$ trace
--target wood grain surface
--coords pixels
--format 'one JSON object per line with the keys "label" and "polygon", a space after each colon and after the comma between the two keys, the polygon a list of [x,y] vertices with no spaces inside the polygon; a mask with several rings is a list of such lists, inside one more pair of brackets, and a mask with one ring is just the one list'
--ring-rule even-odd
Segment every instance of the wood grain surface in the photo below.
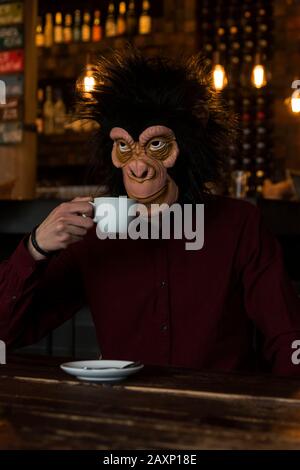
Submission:
{"label": "wood grain surface", "polygon": [[8,357],[8,365],[0,365],[0,449],[92,449],[96,450],[141,449],[300,449],[300,381],[295,379],[220,373],[207,373],[183,369],[165,368],[148,366],[138,374],[117,385],[105,385],[79,382],[59,369],[59,365],[64,359],[26,356]]}

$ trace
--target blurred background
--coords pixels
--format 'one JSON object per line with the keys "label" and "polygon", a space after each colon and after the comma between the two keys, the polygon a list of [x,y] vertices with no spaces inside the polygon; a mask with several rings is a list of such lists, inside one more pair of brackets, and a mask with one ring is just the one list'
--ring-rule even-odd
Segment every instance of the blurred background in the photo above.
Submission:
{"label": "blurred background", "polygon": [[[76,86],[79,80],[87,94],[95,84],[90,67],[97,55],[110,53],[111,49],[120,49],[131,43],[150,56],[161,54],[172,56],[183,53],[187,55],[202,51],[212,71],[214,85],[220,96],[237,115],[239,123],[239,140],[230,150],[231,177],[229,187],[222,190],[234,197],[247,199],[260,207],[267,223],[282,245],[287,269],[299,293],[300,275],[300,5],[300,0],[136,0],[119,1],[99,0],[79,0],[54,2],[49,0],[29,0],[17,1],[0,0],[0,261],[8,257],[22,237],[41,221],[60,202],[77,196],[94,195],[103,189],[99,182],[87,177],[89,162],[89,143],[95,130],[93,123],[74,120],[72,116]],[[89,312],[85,310],[28,351],[51,354],[94,357],[98,351]]]}

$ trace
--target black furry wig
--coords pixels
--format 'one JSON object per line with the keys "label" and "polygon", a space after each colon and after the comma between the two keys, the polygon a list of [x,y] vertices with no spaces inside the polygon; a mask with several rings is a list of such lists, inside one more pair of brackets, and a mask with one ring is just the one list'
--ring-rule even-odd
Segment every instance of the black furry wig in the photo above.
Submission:
{"label": "black furry wig", "polygon": [[170,173],[178,186],[181,200],[195,202],[202,202],[210,187],[223,182],[228,165],[230,143],[235,134],[235,119],[221,102],[219,95],[212,87],[211,75],[203,58],[199,55],[186,59],[173,60],[163,57],[147,58],[139,51],[129,48],[121,52],[114,52],[108,57],[100,56],[92,70],[96,85],[88,97],[79,90],[78,107],[77,112],[81,119],[92,119],[100,125],[93,140],[93,173],[100,185],[105,185],[112,196],[126,194],[122,179],[122,172],[113,166],[111,156],[113,142],[108,135],[113,127],[124,127],[136,140],[143,130],[151,125],[160,124],[166,125],[174,131],[180,151],[179,158]]}

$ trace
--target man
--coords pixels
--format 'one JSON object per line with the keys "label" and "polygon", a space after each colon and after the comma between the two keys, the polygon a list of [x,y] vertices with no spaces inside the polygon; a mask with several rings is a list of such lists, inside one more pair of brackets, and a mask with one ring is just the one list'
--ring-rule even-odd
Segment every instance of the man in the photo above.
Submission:
{"label": "man", "polygon": [[161,59],[147,59],[138,53],[130,51],[123,54],[115,54],[109,59],[101,58],[94,70],[95,90],[89,94],[82,93],[79,106],[82,117],[98,121],[99,129],[95,143],[95,158],[100,184],[105,184],[112,196],[127,195],[145,204],[150,210],[153,203],[205,204],[205,242],[202,250],[186,251],[184,239],[132,240],[111,239],[99,240],[96,235],[91,198],[81,198],[59,205],[31,235],[23,240],[9,259],[0,265],[0,338],[13,348],[36,341],[74,315],[85,302],[91,310],[103,358],[140,360],[146,363],[203,369],[228,370],[254,370],[253,332],[255,327],[264,337],[262,355],[275,373],[297,375],[300,369],[292,360],[293,342],[300,338],[300,304],[285,274],[279,245],[263,226],[257,209],[248,203],[210,195],[208,187],[222,182],[234,123],[210,85],[210,80],[200,59],[195,58],[183,64]]}

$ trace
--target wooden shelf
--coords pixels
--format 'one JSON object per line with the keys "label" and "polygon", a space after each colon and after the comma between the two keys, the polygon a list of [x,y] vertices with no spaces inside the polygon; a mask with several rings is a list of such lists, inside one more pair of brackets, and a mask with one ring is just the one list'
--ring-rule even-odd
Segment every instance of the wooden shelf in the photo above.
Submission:
{"label": "wooden shelf", "polygon": [[86,152],[92,133],[81,133],[67,132],[60,135],[39,135],[38,140],[38,162],[39,166],[43,166],[56,167],[69,165],[80,166],[85,166],[88,162],[88,157]]}
{"label": "wooden shelf", "polygon": [[79,133],[75,132],[68,132],[68,131],[62,134],[54,134],[50,135],[40,134],[38,137],[38,141],[39,145],[69,145],[81,143],[85,143],[89,141],[93,134],[94,133],[86,132]]}

